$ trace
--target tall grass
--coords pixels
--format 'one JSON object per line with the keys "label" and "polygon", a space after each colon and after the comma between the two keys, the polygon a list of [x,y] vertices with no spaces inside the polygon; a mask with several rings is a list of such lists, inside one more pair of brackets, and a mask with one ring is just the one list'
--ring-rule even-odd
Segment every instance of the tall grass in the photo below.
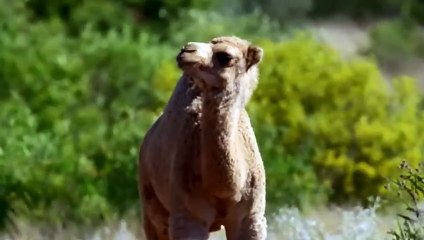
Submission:
{"label": "tall grass", "polygon": [[[394,224],[394,218],[377,214],[378,203],[369,208],[356,207],[348,209],[349,208],[333,207],[320,210],[316,210],[307,214],[303,214],[296,208],[283,208],[275,214],[268,218],[268,239],[273,240],[372,240],[389,239],[388,231]],[[13,230],[9,230],[0,235],[0,240],[47,240],[51,239],[60,240],[72,240],[76,239],[87,240],[145,240],[140,223],[134,218],[127,219],[117,219],[97,228],[91,229],[76,226],[58,227],[47,231],[41,227],[34,226],[22,220],[16,220],[17,224]],[[211,234],[211,240],[221,240],[225,239],[225,233],[223,229],[222,231]]]}
{"label": "tall grass", "polygon": [[392,180],[386,187],[388,189],[392,192],[397,193],[396,199],[402,204],[403,210],[397,214],[397,227],[389,232],[393,237],[394,240],[424,239],[424,213],[423,209],[424,195],[424,164],[422,161],[415,169],[406,161],[402,161],[399,167],[402,173],[398,178]]}

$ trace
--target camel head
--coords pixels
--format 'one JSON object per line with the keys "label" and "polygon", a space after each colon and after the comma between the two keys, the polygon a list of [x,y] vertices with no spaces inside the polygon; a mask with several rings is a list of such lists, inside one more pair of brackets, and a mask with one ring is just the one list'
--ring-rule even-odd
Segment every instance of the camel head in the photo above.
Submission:
{"label": "camel head", "polygon": [[[246,97],[250,96],[257,84],[258,72],[258,63],[262,60],[263,52],[262,48],[253,45],[247,41],[233,36],[223,36],[212,39],[210,42],[189,42],[182,48],[176,59],[179,67],[184,73],[189,76],[200,89],[205,92],[213,92],[218,93],[224,90],[239,92],[245,92]],[[243,87],[247,91],[242,91]]]}

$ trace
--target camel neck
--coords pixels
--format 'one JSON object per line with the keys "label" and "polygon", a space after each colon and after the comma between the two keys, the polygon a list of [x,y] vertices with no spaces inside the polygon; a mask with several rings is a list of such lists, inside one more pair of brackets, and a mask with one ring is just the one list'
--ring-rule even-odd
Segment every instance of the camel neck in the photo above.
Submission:
{"label": "camel neck", "polygon": [[228,197],[234,194],[235,190],[240,188],[242,177],[237,171],[240,166],[239,159],[237,156],[238,152],[237,143],[237,135],[240,116],[244,106],[242,104],[241,99],[236,93],[224,91],[218,94],[205,93],[203,97],[203,101],[201,121],[202,137],[201,135],[202,147],[202,164],[204,183],[209,191],[219,197]]}

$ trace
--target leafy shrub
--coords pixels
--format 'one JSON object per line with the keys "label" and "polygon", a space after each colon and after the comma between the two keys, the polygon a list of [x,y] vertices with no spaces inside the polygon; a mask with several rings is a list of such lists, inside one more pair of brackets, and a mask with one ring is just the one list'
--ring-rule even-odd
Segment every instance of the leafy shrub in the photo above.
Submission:
{"label": "leafy shrub", "polygon": [[[350,62],[343,61],[334,51],[306,36],[300,36],[285,43],[274,43],[270,41],[262,41],[261,45],[265,48],[264,62],[261,66],[261,76],[258,90],[255,92],[253,104],[256,111],[257,128],[272,127],[278,136],[271,140],[276,148],[282,148],[286,154],[297,156],[310,152],[309,160],[320,180],[331,183],[332,193],[331,200],[360,199],[364,200],[370,195],[383,193],[384,178],[397,174],[396,167],[402,158],[406,158],[415,164],[423,157],[423,114],[419,108],[420,98],[414,79],[403,77],[393,80],[392,90],[381,77],[375,64],[368,60],[357,59]],[[273,161],[272,157],[265,157],[265,161]],[[284,174],[284,166],[274,168],[282,169],[281,175]],[[259,142],[264,145],[264,137]],[[284,184],[281,180],[280,185]]]}
{"label": "leafy shrub", "polygon": [[[234,35],[251,40],[254,40],[265,37],[276,39],[280,37],[284,33],[278,24],[259,12],[238,16],[230,13],[228,14],[222,14],[217,12],[196,10],[197,9],[191,9],[183,12],[178,20],[171,23],[169,29],[168,41],[172,44],[179,46],[189,41],[209,41],[211,38],[222,35]],[[199,29],[207,29],[207,31],[199,31]]]}
{"label": "leafy shrub", "polygon": [[[42,219],[48,221],[65,220],[90,222],[105,218],[111,213],[123,213],[138,202],[136,166],[140,140],[159,112],[167,92],[152,92],[151,87],[161,80],[154,76],[157,67],[164,61],[174,58],[166,46],[159,44],[156,38],[146,32],[138,33],[125,26],[119,31],[111,30],[104,34],[97,32],[88,24],[79,37],[69,37],[63,24],[54,19],[29,25],[26,15],[15,15],[4,10],[0,23],[4,30],[0,34],[0,83],[1,87],[0,102],[2,128],[0,132],[0,157],[1,221],[12,211],[34,219]],[[17,4],[13,11],[21,9]]]}
{"label": "leafy shrub", "polygon": [[272,18],[277,20],[282,23],[289,22],[294,20],[301,19],[305,18],[308,12],[312,9],[313,5],[313,0],[285,0],[281,1],[277,0],[265,0],[257,2],[260,4],[262,10],[268,15]]}
{"label": "leafy shrub", "polygon": [[88,1],[80,0],[62,0],[58,1],[52,0],[30,0],[26,1],[20,0],[16,0],[25,4],[25,8],[30,12],[34,19],[43,21],[55,18],[60,19],[64,24],[70,33],[78,35],[87,23],[95,26],[97,30],[104,32],[122,27],[125,24],[129,24],[135,27],[148,28],[161,33],[167,29],[168,24],[177,18],[181,10],[188,9],[210,9],[215,5],[215,1],[209,0],[164,0],[160,1],[154,0],[92,0]]}
{"label": "leafy shrub", "polygon": [[[68,217],[72,214],[79,217],[78,220],[82,220],[84,215],[88,219],[96,218],[108,212],[110,207],[103,195],[101,197],[96,189],[97,172],[92,162],[84,156],[78,155],[70,143],[67,134],[62,134],[58,132],[38,131],[38,122],[36,117],[20,98],[0,104],[1,108],[0,122],[2,127],[0,131],[0,136],[4,136],[0,139],[0,179],[1,192],[0,196],[1,208],[1,214],[0,219],[4,222],[6,218],[12,211],[18,214],[29,215],[35,218],[56,222]],[[46,207],[51,210],[46,212]]]}
{"label": "leafy shrub", "polygon": [[370,35],[370,51],[384,64],[389,64],[394,65],[403,63],[408,59],[416,57],[424,57],[424,34],[418,26],[412,23],[400,20],[393,20],[380,23],[371,30]]}
{"label": "leafy shrub", "polygon": [[[415,163],[422,157],[423,131],[422,111],[418,106],[421,100],[413,80],[408,78],[397,78],[391,91],[385,84],[373,62],[365,60],[343,62],[334,51],[308,38],[299,37],[282,44],[260,38],[278,39],[281,35],[280,27],[259,13],[235,18],[191,9],[180,19],[172,22],[166,43],[161,42],[158,36],[138,29],[130,24],[108,19],[107,28],[99,28],[103,18],[110,15],[125,20],[119,9],[113,9],[113,3],[109,2],[97,21],[89,13],[92,6],[88,2],[76,8],[71,18],[78,27],[78,34],[69,34],[69,22],[50,15],[42,21],[32,22],[32,17],[23,1],[0,1],[0,86],[0,122],[3,127],[0,131],[0,222],[13,211],[33,219],[55,221],[67,219],[83,222],[94,222],[112,213],[122,214],[138,202],[136,174],[138,147],[141,139],[168,99],[179,73],[175,65],[175,46],[189,40],[206,40],[217,35],[227,34],[234,24],[238,27],[231,33],[257,42],[265,48],[265,58],[261,66],[260,84],[251,103],[249,109],[268,174],[268,199],[271,210],[282,203],[303,206],[325,200],[332,189],[332,199],[363,198],[380,192],[384,177],[396,175],[395,167],[401,158],[406,157]],[[195,1],[180,1],[189,4]]]}
{"label": "leafy shrub", "polygon": [[[315,206],[326,202],[329,189],[328,183],[321,183],[318,178],[315,172],[311,160],[311,151],[295,153],[288,153],[280,143],[281,139],[282,126],[268,123],[264,118],[270,116],[263,116],[265,110],[259,107],[263,105],[257,103],[257,99],[253,99],[248,105],[248,109],[265,167],[267,178],[267,211],[271,214],[283,206],[297,206],[304,210],[313,205]],[[264,81],[262,76],[259,81]],[[266,61],[262,64],[270,63]]]}
{"label": "leafy shrub", "polygon": [[337,15],[344,15],[349,17],[360,18],[365,18],[385,16],[389,16],[395,14],[399,14],[398,8],[400,7],[402,1],[390,0],[373,1],[361,0],[352,0],[348,1],[336,0],[313,0],[313,8],[310,13],[313,16],[319,16],[321,17]]}

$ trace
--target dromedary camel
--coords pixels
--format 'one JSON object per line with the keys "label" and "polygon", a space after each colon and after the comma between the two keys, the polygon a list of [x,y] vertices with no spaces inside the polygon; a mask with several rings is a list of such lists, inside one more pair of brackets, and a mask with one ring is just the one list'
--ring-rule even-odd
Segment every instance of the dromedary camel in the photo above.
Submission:
{"label": "dromedary camel", "polygon": [[266,238],[265,197],[265,172],[256,140],[245,106],[257,85],[258,73],[258,63],[262,60],[263,50],[245,40],[232,36],[216,37],[207,43],[190,42],[182,48],[176,59],[179,67],[183,72],[163,113],[147,133],[140,148],[139,177],[139,190],[142,202],[145,234],[149,240],[182,239],[190,240],[194,239],[203,240],[209,238],[209,233],[220,229],[224,226],[227,238],[231,240],[262,240]]}

